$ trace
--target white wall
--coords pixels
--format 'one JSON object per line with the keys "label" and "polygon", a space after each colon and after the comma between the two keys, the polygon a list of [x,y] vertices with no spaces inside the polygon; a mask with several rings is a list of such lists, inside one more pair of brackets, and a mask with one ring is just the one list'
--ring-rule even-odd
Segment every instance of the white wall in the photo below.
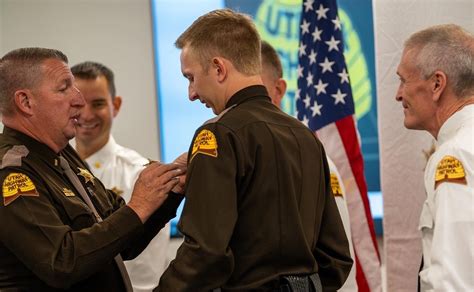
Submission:
{"label": "white wall", "polygon": [[395,101],[395,94],[399,83],[396,71],[401,55],[403,42],[412,33],[431,25],[447,23],[455,23],[464,27],[472,32],[474,31],[474,1],[470,0],[374,0],[377,80],[377,86],[380,148],[381,162],[381,183],[384,200],[384,258],[386,269],[387,291],[394,292],[416,291],[417,276],[421,261],[421,247],[420,234],[417,228],[422,204],[426,198],[423,183],[423,175],[426,159],[423,152],[431,147],[433,138],[425,132],[408,130],[403,127],[403,111],[400,103]]}
{"label": "white wall", "polygon": [[116,79],[117,93],[122,96],[124,101],[122,109],[114,123],[113,134],[119,143],[134,149],[146,156],[155,159],[159,158],[156,96],[155,85],[150,4],[148,0],[0,0],[0,56],[15,48],[35,46],[55,48],[63,51],[68,57],[71,65],[88,60],[104,63],[114,71]]}

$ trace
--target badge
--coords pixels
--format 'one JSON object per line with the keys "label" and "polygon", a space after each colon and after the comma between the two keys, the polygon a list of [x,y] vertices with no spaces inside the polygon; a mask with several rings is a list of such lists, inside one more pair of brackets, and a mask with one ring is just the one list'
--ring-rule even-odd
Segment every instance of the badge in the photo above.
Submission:
{"label": "badge", "polygon": [[80,172],[76,174],[79,176],[81,176],[84,178],[86,185],[89,181],[93,183],[91,184],[95,184],[94,181],[94,177],[88,170],[81,168],[78,167],[78,168]]}
{"label": "badge", "polygon": [[218,148],[217,141],[214,134],[211,131],[207,130],[200,130],[202,131],[198,134],[193,143],[192,154],[190,161],[199,153],[213,157],[217,157],[218,156],[217,149]]}
{"label": "badge", "polygon": [[456,158],[452,156],[444,156],[440,162],[438,163],[435,175],[435,190],[442,182],[448,182],[462,184],[466,185],[467,183],[465,175],[465,171],[461,162]]}
{"label": "badge", "polygon": [[71,197],[75,196],[74,192],[71,190],[67,188],[63,188],[62,190],[65,196],[67,197]]}
{"label": "badge", "polygon": [[342,189],[341,188],[337,175],[333,173],[330,173],[330,178],[331,188],[334,196],[336,197],[341,196],[339,197],[343,197]]}
{"label": "badge", "polygon": [[120,189],[116,187],[114,187],[110,190],[119,196],[121,196],[123,194],[123,190]]}
{"label": "badge", "polygon": [[2,187],[4,202],[4,206],[7,206],[20,196],[38,197],[39,195],[34,184],[30,178],[26,175],[21,173],[11,173],[4,179]]}

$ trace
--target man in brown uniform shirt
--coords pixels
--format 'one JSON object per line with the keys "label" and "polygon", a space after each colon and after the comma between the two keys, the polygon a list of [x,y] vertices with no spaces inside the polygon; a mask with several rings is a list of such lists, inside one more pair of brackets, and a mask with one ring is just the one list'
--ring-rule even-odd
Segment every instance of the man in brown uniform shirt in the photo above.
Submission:
{"label": "man in brown uniform shirt", "polygon": [[0,181],[2,185],[0,203],[0,291],[131,291],[121,256],[125,259],[138,255],[169,219],[174,216],[182,196],[169,193],[171,189],[178,190],[178,176],[185,172],[176,165],[152,164],[143,171],[136,183],[130,202],[126,206],[122,198],[105,189],[102,183],[91,174],[88,168],[68,143],[75,134],[75,127],[84,99],[74,84],[74,78],[67,64],[67,57],[59,51],[39,48],[25,48],[12,51],[0,59],[0,108],[5,129],[0,136]]}
{"label": "man in brown uniform shirt", "polygon": [[162,276],[157,291],[207,291],[217,288],[236,291],[280,289],[285,284],[279,280],[284,276],[300,276],[309,283],[309,275],[318,273],[325,291],[334,291],[344,283],[352,264],[342,223],[330,188],[328,167],[323,147],[310,130],[297,120],[283,113],[272,104],[261,81],[260,38],[251,20],[244,15],[226,9],[214,11],[200,17],[176,40],[176,46],[181,49],[181,71],[189,81],[189,99],[202,101],[218,115],[197,130],[190,148],[186,186],[186,200],[179,227],[185,237],[176,257]]}

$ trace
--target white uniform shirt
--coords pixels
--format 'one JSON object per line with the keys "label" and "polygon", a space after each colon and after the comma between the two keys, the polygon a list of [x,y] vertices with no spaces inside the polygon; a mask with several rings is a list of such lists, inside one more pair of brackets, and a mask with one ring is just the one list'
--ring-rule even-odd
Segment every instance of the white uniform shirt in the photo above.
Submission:
{"label": "white uniform shirt", "polygon": [[[356,280],[356,272],[355,255],[353,247],[351,234],[349,213],[345,196],[346,194],[344,185],[340,175],[333,161],[328,157],[327,157],[331,178],[331,185],[333,188],[333,192],[335,196],[335,200],[341,217],[346,235],[348,239],[351,258],[353,259],[354,263],[349,274],[347,279],[343,286],[337,291],[341,292],[354,292],[358,291],[358,288]],[[334,188],[337,183],[339,186],[340,190],[336,191],[335,192]],[[333,181],[337,178],[337,182]]]}
{"label": "white uniform shirt", "polygon": [[[437,142],[437,149],[429,159],[424,178],[427,197],[421,213],[419,228],[422,232],[423,254],[424,266],[420,273],[421,291],[438,291],[449,292],[474,291],[474,105],[468,105],[450,117],[442,126],[439,132]],[[446,178],[445,174],[451,176]]]}
{"label": "white uniform shirt", "polygon": [[[149,161],[135,151],[124,147],[117,144],[111,135],[107,144],[97,152],[86,159],[94,175],[99,178],[106,187],[115,191],[124,198],[127,203],[130,199],[134,184],[140,173],[144,169],[144,165]],[[149,244],[147,248],[137,257],[133,260],[124,262],[131,279],[134,291],[152,291],[158,284],[161,276],[168,264],[167,255],[170,233],[169,222]]]}

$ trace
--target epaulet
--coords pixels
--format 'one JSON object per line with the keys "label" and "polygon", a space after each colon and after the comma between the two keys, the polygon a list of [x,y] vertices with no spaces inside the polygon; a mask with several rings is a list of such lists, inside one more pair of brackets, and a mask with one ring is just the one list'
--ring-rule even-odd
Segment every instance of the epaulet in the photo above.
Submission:
{"label": "epaulet", "polygon": [[1,162],[0,169],[11,166],[21,166],[22,164],[22,157],[24,157],[28,155],[29,151],[26,146],[22,145],[15,145],[5,153],[5,154],[2,158]]}
{"label": "epaulet", "polygon": [[215,123],[221,119],[224,115],[232,109],[238,105],[236,104],[234,104],[220,113],[220,114],[213,118],[205,122],[203,125],[206,125],[211,123]]}

